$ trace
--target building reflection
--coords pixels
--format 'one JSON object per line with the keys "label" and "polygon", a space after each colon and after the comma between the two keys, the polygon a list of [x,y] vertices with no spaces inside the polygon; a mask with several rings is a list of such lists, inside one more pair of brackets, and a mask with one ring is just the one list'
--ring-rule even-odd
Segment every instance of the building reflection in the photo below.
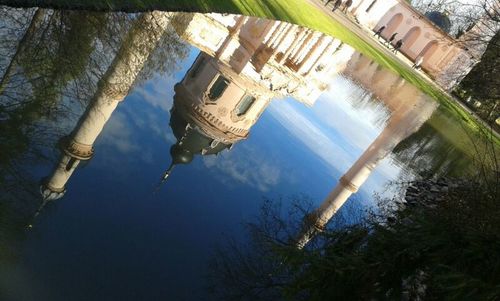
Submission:
{"label": "building reflection", "polygon": [[207,155],[216,154],[225,149],[230,149],[235,143],[248,137],[250,130],[273,99],[277,99],[290,96],[308,106],[312,106],[320,94],[327,89],[330,77],[346,64],[349,57],[354,51],[349,47],[344,47],[340,41],[326,35],[292,24],[243,16],[224,16],[217,14],[193,14],[183,16],[182,22],[175,22],[174,26],[181,37],[201,50],[198,56],[180,83],[175,86],[174,106],[171,111],[171,119],[170,123],[177,141],[171,148],[171,164],[162,177],[162,183],[166,180],[176,165],[190,163],[196,154]]}
{"label": "building reflection", "polygon": [[170,125],[177,141],[171,148],[172,162],[162,178],[162,182],[166,180],[176,164],[185,164],[191,162],[194,155],[216,155],[223,150],[231,148],[235,143],[248,137],[250,129],[256,122],[271,100],[272,94],[268,90],[250,81],[244,79],[232,69],[216,58],[210,56],[202,51],[181,81],[175,85],[175,92],[173,106],[171,110]]}
{"label": "building reflection", "polygon": [[[276,21],[239,16],[226,16],[215,14],[177,14],[172,21],[161,12],[142,14],[137,22],[137,28],[129,35],[105,76],[101,79],[98,92],[70,136],[62,144],[63,154],[54,172],[42,186],[41,190],[44,202],[62,197],[67,183],[80,161],[90,159],[95,141],[118,104],[128,93],[134,81],[157,42],[153,39],[143,40],[142,30],[156,30],[158,38],[168,23],[189,43],[199,48],[200,52],[180,82],[176,84],[173,105],[170,112],[170,126],[177,140],[170,150],[171,162],[161,178],[161,183],[165,182],[176,165],[190,163],[196,155],[216,155],[224,150],[229,150],[236,143],[247,138],[252,127],[258,120],[272,100],[290,96],[308,106],[312,106],[321,93],[327,89],[333,74],[342,73],[370,91],[390,111],[390,117],[381,133],[342,177],[325,201],[310,217],[306,227],[298,240],[300,246],[304,246],[314,234],[323,227],[352,194],[363,184],[377,164],[393,150],[397,144],[414,132],[429,118],[436,106],[419,91],[396,75],[387,71],[334,38],[299,26]],[[150,24],[152,14],[164,23]]]}
{"label": "building reflection", "polygon": [[182,80],[175,87],[174,103],[171,112],[170,124],[177,141],[171,148],[171,163],[162,177],[162,182],[166,180],[176,165],[190,163],[197,154],[204,155],[217,154],[225,149],[230,149],[235,143],[248,137],[250,129],[257,121],[272,99],[292,96],[306,105],[312,106],[317,98],[328,86],[329,75],[338,71],[340,67],[345,65],[353,50],[334,38],[291,24],[241,16],[225,16],[214,14],[171,14],[155,12],[141,14],[134,25],[108,70],[99,83],[99,88],[87,109],[70,135],[61,140],[62,156],[53,172],[41,186],[41,193],[45,202],[61,198],[65,192],[65,186],[81,161],[89,160],[92,156],[94,143],[119,103],[124,99],[167,26],[173,26],[182,38],[202,50]]}

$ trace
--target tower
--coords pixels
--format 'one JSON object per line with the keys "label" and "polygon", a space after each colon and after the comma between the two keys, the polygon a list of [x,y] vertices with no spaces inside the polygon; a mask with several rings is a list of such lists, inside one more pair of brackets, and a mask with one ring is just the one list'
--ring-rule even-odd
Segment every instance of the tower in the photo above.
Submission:
{"label": "tower", "polygon": [[98,87],[89,105],[70,135],[61,140],[62,155],[56,167],[49,178],[41,184],[40,191],[44,202],[41,207],[48,201],[58,199],[64,196],[66,184],[80,162],[91,159],[94,151],[93,144],[99,135],[119,103],[124,99],[129,92],[139,73],[164,32],[169,21],[169,14],[161,12],[142,13],[136,20],[126,36],[114,59],[103,77],[99,80]]}
{"label": "tower", "polygon": [[383,130],[339,180],[337,184],[318,208],[305,218],[302,230],[295,242],[299,248],[304,247],[317,232],[323,230],[328,222],[349,198],[354,193],[363,185],[377,165],[386,157],[387,157],[398,144],[407,137],[418,130],[424,122],[428,120],[438,105],[411,84],[394,81],[397,77],[392,78],[388,76],[389,81],[393,81],[393,85],[388,85],[385,81],[379,80],[382,70],[378,70],[377,65],[369,65],[363,68],[356,68],[365,62],[365,58],[358,55],[353,58],[345,72],[350,77],[361,85],[369,87],[374,94],[391,113]]}
{"label": "tower", "polygon": [[387,156],[396,146],[400,142],[414,132],[430,117],[436,106],[434,103],[422,98],[417,105],[408,110],[402,109],[393,113],[385,128],[341,178],[336,186],[329,194],[323,202],[306,220],[303,231],[299,236],[296,243],[299,248],[304,247],[317,231],[322,231],[328,222],[353,193],[356,193],[361,186],[365,182],[379,162]]}

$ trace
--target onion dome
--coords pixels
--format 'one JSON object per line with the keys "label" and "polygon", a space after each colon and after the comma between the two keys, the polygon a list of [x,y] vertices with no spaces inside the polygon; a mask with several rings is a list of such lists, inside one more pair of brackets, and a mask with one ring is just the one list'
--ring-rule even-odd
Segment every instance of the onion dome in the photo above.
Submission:
{"label": "onion dome", "polygon": [[186,164],[190,163],[193,159],[193,153],[187,149],[183,148],[177,144],[175,144],[171,147],[170,151],[171,157],[172,155],[172,160],[173,164]]}

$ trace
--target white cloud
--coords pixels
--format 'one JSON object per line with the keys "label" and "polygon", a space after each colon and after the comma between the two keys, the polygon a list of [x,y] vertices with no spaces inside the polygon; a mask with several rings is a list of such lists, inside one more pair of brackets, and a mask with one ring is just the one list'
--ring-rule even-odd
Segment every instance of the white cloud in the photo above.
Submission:
{"label": "white cloud", "polygon": [[114,112],[112,116],[107,123],[104,129],[104,133],[105,139],[100,140],[103,145],[107,145],[111,146],[115,148],[120,152],[128,154],[139,150],[139,146],[131,143],[133,141],[131,138],[131,130],[127,118],[123,113],[119,112]]}
{"label": "white cloud", "polygon": [[328,164],[334,169],[340,171],[345,171],[349,167],[353,160],[352,156],[349,156],[347,149],[343,148],[339,143],[334,143],[328,135],[317,125],[308,119],[291,105],[285,101],[281,101],[275,103],[269,107],[269,110],[276,120],[295,137],[320,158]]}
{"label": "white cloud", "polygon": [[[349,98],[356,97],[363,94],[355,91],[361,89],[355,85],[347,84],[345,79],[332,81],[333,89],[323,94],[312,109],[314,117],[308,117],[293,105],[286,101],[276,102],[269,107],[271,113],[288,131],[334,170],[333,174],[343,173],[347,171],[382,131],[382,127],[388,116],[384,108],[371,102],[362,103],[358,102],[353,103]],[[363,186],[364,191],[371,191],[380,190],[388,180],[395,180],[402,168],[394,163],[391,153],[387,158],[381,161],[372,175]]]}
{"label": "white cloud", "polygon": [[173,90],[172,83],[175,80],[169,75],[161,75],[163,76],[156,75],[153,79],[149,81],[143,86],[138,87],[134,89],[134,93],[135,93],[141,98],[148,103],[154,107],[159,108],[168,113],[173,103]]}
{"label": "white cloud", "polygon": [[282,174],[280,168],[269,158],[264,154],[244,144],[240,144],[237,151],[225,152],[217,156],[209,156],[203,157],[203,161],[206,167],[214,168],[222,172],[233,180],[256,188],[262,191],[267,191],[272,187],[278,184],[282,179]]}

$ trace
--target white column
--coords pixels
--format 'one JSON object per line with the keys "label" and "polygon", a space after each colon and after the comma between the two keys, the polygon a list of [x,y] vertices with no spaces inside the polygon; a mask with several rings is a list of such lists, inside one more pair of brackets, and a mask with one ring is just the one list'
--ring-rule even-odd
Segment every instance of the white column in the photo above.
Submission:
{"label": "white column", "polygon": [[[311,48],[308,53],[304,56],[299,65],[299,69],[298,72],[301,73],[306,74],[310,71],[317,61],[321,59],[324,53],[326,48],[322,51],[320,51],[320,46],[322,46],[323,42],[326,37],[324,34],[321,34],[314,45]],[[308,71],[304,73],[304,69],[309,65]],[[310,59],[314,61],[310,64],[308,64]],[[316,59],[314,59],[314,56],[316,56]]]}
{"label": "white column", "polygon": [[281,46],[289,35],[292,30],[296,25],[291,25],[293,24],[286,23],[284,27],[281,35],[277,41],[272,47],[273,47],[273,55],[275,55]]}
{"label": "white column", "polygon": [[58,192],[64,192],[65,186],[67,182],[78,165],[80,160],[75,159],[68,155],[64,153],[61,158],[57,166],[53,172],[46,185],[47,185],[50,190]]}
{"label": "white column", "polygon": [[307,42],[311,39],[313,33],[308,29],[305,29],[303,34],[299,40],[298,38],[298,42],[292,50],[289,55],[287,59],[289,61],[292,63],[295,63],[296,58],[299,56],[301,51],[307,46]]}
{"label": "white column", "polygon": [[273,27],[268,34],[269,36],[265,42],[264,42],[268,47],[272,47],[272,45],[276,43],[276,42],[279,38],[284,26],[284,23],[282,22],[277,21],[273,21]]}
{"label": "white column", "polygon": [[99,83],[98,89],[89,107],[81,119],[77,128],[73,133],[73,142],[82,147],[88,149],[91,147],[121,100],[125,98],[142,68],[161,37],[168,23],[168,17],[167,13],[159,12],[143,13],[136,22],[125,39],[120,49],[111,65]]}
{"label": "white column", "polygon": [[235,25],[228,30],[228,34],[226,38],[219,48],[216,52],[215,54],[215,58],[220,59],[222,55],[235,35],[239,32],[241,28],[246,22],[248,18],[249,17],[243,16],[239,16],[237,21],[236,21]]}
{"label": "white column", "polygon": [[303,27],[293,26],[291,28],[297,29],[294,34],[294,36],[292,42],[283,54],[283,56],[278,60],[276,61],[279,63],[283,62],[290,54],[299,42],[301,39],[305,30]]}

